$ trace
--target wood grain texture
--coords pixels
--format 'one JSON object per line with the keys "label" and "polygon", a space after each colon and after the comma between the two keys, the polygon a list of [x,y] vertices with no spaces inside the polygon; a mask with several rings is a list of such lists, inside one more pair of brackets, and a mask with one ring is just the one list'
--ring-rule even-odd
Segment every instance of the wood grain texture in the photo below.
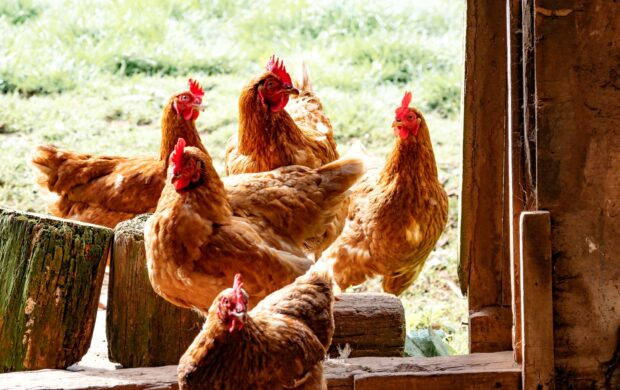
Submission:
{"label": "wood grain texture", "polygon": [[92,337],[98,301],[113,233],[110,229],[43,216],[12,211],[0,208],[0,372],[49,368],[65,368],[78,361],[87,351]]}
{"label": "wood grain texture", "polygon": [[520,372],[512,370],[502,371],[491,374],[487,372],[472,372],[466,371],[455,373],[438,372],[424,373],[394,373],[366,374],[355,377],[354,384],[354,390],[397,390],[422,388],[426,390],[437,390],[456,389],[463,390],[486,389],[500,389],[521,390]]}
{"label": "wood grain texture", "polygon": [[[353,390],[356,378],[371,374],[390,378],[394,373],[407,373],[406,376],[418,376],[426,384],[430,383],[440,376],[447,376],[454,379],[447,389],[486,389],[488,384],[498,383],[498,378],[502,385],[507,381],[506,377],[515,378],[517,385],[520,381],[520,367],[513,362],[511,351],[497,353],[429,358],[380,358],[372,357],[327,360],[324,365],[329,390]],[[177,389],[176,374],[176,366],[164,366],[166,367],[124,369],[111,371],[99,370],[76,372],[61,370],[44,370],[33,372],[4,374],[0,374],[0,389],[20,390],[25,389],[69,389],[73,390],[88,389],[93,390],[116,389]],[[517,390],[520,387],[500,387]]]}
{"label": "wood grain texture", "polygon": [[[486,308],[502,309],[511,307],[510,274],[510,256],[508,219],[507,142],[507,58],[506,35],[506,6],[504,2],[491,0],[478,1],[468,0],[467,7],[464,121],[462,188],[460,214],[459,278],[462,291],[468,294],[470,314]],[[495,350],[493,345],[481,342],[469,345],[471,352],[489,352]],[[508,332],[497,329],[497,334],[508,334],[510,343],[510,327]],[[496,327],[506,326],[507,321],[496,322]],[[471,338],[483,340],[483,336]]]}
{"label": "wood grain texture", "polygon": [[554,332],[556,383],[557,388],[620,388],[620,351],[617,347],[620,325],[619,305],[620,299],[620,211],[620,134],[620,2],[601,0],[540,0],[535,2],[536,115],[538,160],[537,165],[538,208],[550,211],[552,218],[551,229],[553,262]]}
{"label": "wood grain texture", "polygon": [[361,294],[342,294],[338,296],[339,300],[335,302],[334,309],[335,333],[333,337],[331,346],[328,352],[331,357],[339,357],[339,349],[343,349],[347,344],[351,347],[348,357],[372,356],[395,357],[403,356],[405,340],[405,320],[404,307],[398,298],[389,294],[378,294],[365,293]]}
{"label": "wood grain texture", "polygon": [[119,363],[125,367],[143,367],[176,364],[181,356],[199,332],[203,322],[200,315],[188,309],[180,308],[169,303],[155,293],[151,285],[148,277],[143,236],[143,225],[149,215],[143,215],[134,219],[123,222],[116,227],[111,262],[107,312],[106,331],[110,360]]}
{"label": "wood grain texture", "polygon": [[526,173],[524,161],[523,102],[523,37],[522,0],[508,0],[507,5],[507,19],[508,27],[507,31],[508,79],[508,168],[509,200],[508,207],[510,238],[510,259],[512,307],[512,317],[513,321],[512,332],[513,348],[517,362],[521,362],[521,321],[519,276],[520,266],[519,241],[519,217],[521,212],[525,207],[527,199],[527,192],[524,185]]}
{"label": "wood grain texture", "polygon": [[520,278],[521,294],[521,316],[524,320],[522,324],[523,370],[522,381],[525,389],[554,390],[553,318],[552,273],[550,223],[550,212],[538,211],[536,212],[522,212],[520,220],[520,244],[521,262]]}

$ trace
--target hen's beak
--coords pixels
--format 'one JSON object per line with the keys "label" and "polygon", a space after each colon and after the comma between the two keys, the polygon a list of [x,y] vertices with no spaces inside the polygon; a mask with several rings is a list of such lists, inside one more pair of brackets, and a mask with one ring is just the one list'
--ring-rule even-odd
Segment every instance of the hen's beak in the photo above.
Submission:
{"label": "hen's beak", "polygon": [[291,85],[285,85],[283,89],[284,92],[290,95],[299,95],[299,90],[295,88]]}
{"label": "hen's beak", "polygon": [[402,126],[402,122],[399,120],[394,120],[392,124],[392,128],[398,128]]}
{"label": "hen's beak", "polygon": [[241,312],[235,312],[229,313],[233,316],[240,320],[244,320],[245,316],[246,313],[243,311]]}
{"label": "hen's beak", "polygon": [[194,109],[196,109],[200,111],[204,111],[206,109],[206,105],[205,103],[201,103],[199,104],[195,104],[193,105]]}

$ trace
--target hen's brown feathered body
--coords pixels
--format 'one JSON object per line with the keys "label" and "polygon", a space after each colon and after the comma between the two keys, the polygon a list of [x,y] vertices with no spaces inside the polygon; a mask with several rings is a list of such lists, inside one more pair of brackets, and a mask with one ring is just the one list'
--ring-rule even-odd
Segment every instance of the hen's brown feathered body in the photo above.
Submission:
{"label": "hen's brown feathered body", "polygon": [[173,108],[174,96],[165,107],[162,118],[162,138],[160,150],[160,158],[147,157],[100,156],[63,150],[50,145],[37,147],[32,163],[40,172],[38,183],[45,189],[59,196],[47,205],[48,211],[57,216],[114,228],[118,223],[140,214],[153,211],[164,186],[168,157],[179,137],[186,139],[189,145],[204,149],[192,119],[188,120],[177,114]]}
{"label": "hen's brown feathered body", "polygon": [[[235,174],[263,172],[290,165],[300,165],[312,168],[317,168],[339,158],[331,124],[324,112],[320,100],[312,90],[305,67],[301,79],[297,84],[300,93],[289,102],[286,110],[274,112],[262,103],[257,88],[270,77],[275,77],[272,73],[268,72],[249,83],[243,90],[239,99],[239,125],[238,134],[229,141],[226,152],[226,171],[228,175]],[[306,242],[307,252],[318,256],[341,233],[348,204],[347,197],[341,207],[335,214],[333,220],[325,225],[324,231]]]}
{"label": "hen's brown feathered body", "polygon": [[233,194],[229,197],[226,188],[215,171],[209,155],[188,147],[185,152],[204,167],[199,184],[189,190],[179,191],[169,182],[165,186],[155,212],[145,226],[145,239],[149,276],[156,292],[174,304],[184,307],[191,307],[206,312],[217,293],[224,289],[235,273],[243,271],[248,292],[259,299],[289,283],[308,269],[312,263],[303,254],[303,241],[316,231],[339,203],[346,192],[363,173],[363,165],[358,159],[340,160],[318,169],[296,166],[284,167],[274,171],[232,178],[228,188]]}
{"label": "hen's brown feathered body", "polygon": [[421,114],[416,110],[421,121],[419,134],[403,139],[398,139],[383,169],[371,169],[352,190],[351,202],[345,227],[342,233],[330,248],[323,254],[323,260],[333,263],[335,280],[342,289],[362,283],[366,278],[376,275],[383,275],[383,290],[398,295],[414,282],[446,225],[448,210],[448,197],[437,177],[437,168],[427,125]]}
{"label": "hen's brown feathered body", "polygon": [[299,277],[291,284],[269,295],[246,315],[243,328],[231,333],[218,316],[217,298],[209,311],[203,330],[181,358],[178,369],[180,389],[248,390],[253,389],[277,390],[286,389],[322,390],[327,388],[323,373],[322,362],[330,345],[334,330],[332,280],[331,276],[314,265],[307,273]]}

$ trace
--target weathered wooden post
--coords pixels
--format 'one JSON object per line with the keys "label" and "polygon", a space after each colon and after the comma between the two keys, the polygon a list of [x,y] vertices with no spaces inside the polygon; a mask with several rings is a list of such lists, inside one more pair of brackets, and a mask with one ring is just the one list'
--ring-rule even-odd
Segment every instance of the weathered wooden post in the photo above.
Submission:
{"label": "weathered wooden post", "polygon": [[123,222],[116,227],[110,267],[110,273],[106,328],[110,361],[119,362],[124,367],[147,367],[177,364],[180,357],[191,343],[201,328],[203,321],[197,313],[170,304],[155,293],[148,278],[143,235],[143,227],[148,215],[141,215],[132,220]]}
{"label": "weathered wooden post", "polygon": [[65,368],[79,361],[88,350],[92,336],[100,292],[113,233],[112,229],[49,217],[18,212],[0,208],[0,372],[54,368]]}

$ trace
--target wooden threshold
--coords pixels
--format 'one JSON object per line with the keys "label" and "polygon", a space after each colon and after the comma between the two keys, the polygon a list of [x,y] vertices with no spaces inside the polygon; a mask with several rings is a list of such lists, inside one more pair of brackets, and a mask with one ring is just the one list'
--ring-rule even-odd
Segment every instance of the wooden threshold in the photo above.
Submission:
{"label": "wooden threshold", "polygon": [[[428,358],[411,357],[407,358],[369,357],[342,359],[331,359],[325,362],[325,372],[330,390],[364,390],[380,388],[384,390],[410,388],[423,385],[425,389],[457,389],[492,388],[519,389],[521,381],[521,367],[514,362],[512,351],[491,353],[477,353],[468,355]],[[108,370],[88,370],[77,372],[62,370],[43,370],[27,372],[0,374],[0,389],[87,389],[92,390],[115,389],[131,390],[152,389],[177,389],[176,374],[176,366]]]}

